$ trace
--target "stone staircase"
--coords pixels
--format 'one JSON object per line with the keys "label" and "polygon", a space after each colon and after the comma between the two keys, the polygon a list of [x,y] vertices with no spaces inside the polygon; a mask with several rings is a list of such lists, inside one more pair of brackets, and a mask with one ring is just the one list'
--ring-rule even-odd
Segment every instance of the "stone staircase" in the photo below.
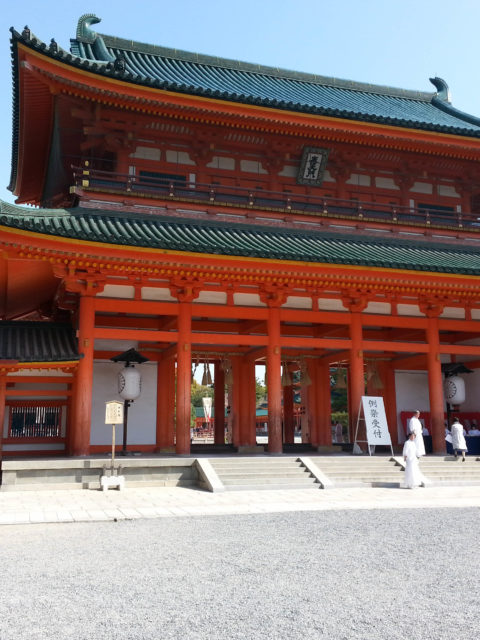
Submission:
{"label": "stone staircase", "polygon": [[226,491],[242,490],[275,489],[301,489],[310,488],[319,490],[320,486],[314,477],[297,457],[262,457],[209,458],[210,463]]}
{"label": "stone staircase", "polygon": [[378,487],[397,487],[401,485],[404,476],[403,469],[392,460],[391,456],[356,456],[348,455],[322,456],[311,457],[320,470],[332,483],[333,487],[363,487],[367,486]]}
{"label": "stone staircase", "polygon": [[462,462],[461,456],[456,460],[452,455],[442,456],[429,455],[421,458],[420,463],[420,469],[427,481],[427,486],[452,485],[480,485],[480,460],[475,456],[467,456],[465,462]]}

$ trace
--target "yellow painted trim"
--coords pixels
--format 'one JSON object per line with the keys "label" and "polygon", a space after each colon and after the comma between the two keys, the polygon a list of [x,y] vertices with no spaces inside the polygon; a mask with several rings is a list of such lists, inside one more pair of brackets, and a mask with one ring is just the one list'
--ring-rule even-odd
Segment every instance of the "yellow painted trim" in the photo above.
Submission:
{"label": "yellow painted trim", "polygon": [[[480,276],[465,274],[452,274],[440,272],[435,272],[401,269],[355,265],[346,265],[340,264],[276,259],[245,256],[232,256],[195,252],[179,251],[105,243],[95,242],[37,233],[30,231],[15,229],[0,225],[0,230],[18,235],[52,241],[52,239],[68,245],[73,245],[77,247],[74,253],[79,254],[79,247],[110,248],[121,251],[132,251],[144,254],[156,254],[172,256],[180,255],[196,258],[219,259],[234,262],[261,262],[267,264],[279,265],[300,266],[312,268],[342,269],[346,271],[356,271],[379,272],[405,274],[424,274],[425,276],[440,277],[451,279],[473,279],[480,278]],[[81,258],[85,260],[110,261],[114,257],[96,256],[92,258]],[[35,250],[44,251],[44,247],[36,247]],[[202,266],[197,266],[191,269],[202,269]]]}
{"label": "yellow painted trim", "polygon": [[[80,69],[63,62],[50,58],[19,43],[18,48],[27,52],[34,57],[45,59],[52,65],[62,68],[66,68],[87,79],[92,77],[101,80],[106,83],[120,88],[136,86],[142,91],[159,96],[173,96],[184,99],[187,97],[191,100],[203,104],[213,104],[221,106],[227,105],[225,109],[227,115],[233,115],[228,110],[228,105],[236,106],[240,106],[244,109],[252,111],[278,115],[280,113],[309,120],[313,119],[325,122],[352,123],[369,128],[379,128],[389,131],[406,131],[424,136],[428,138],[436,138],[440,136],[445,139],[462,140],[472,140],[480,144],[480,139],[469,136],[464,136],[411,128],[366,122],[344,118],[336,118],[329,116],[299,112],[247,104],[242,103],[175,92],[146,86],[111,78]],[[106,99],[112,100],[112,96],[105,96]],[[119,97],[122,98],[122,92],[119,92]]]}
{"label": "yellow painted trim", "polygon": [[35,367],[40,368],[59,368],[67,366],[73,366],[78,364],[80,360],[75,360],[71,361],[55,361],[25,362],[19,362],[16,366],[20,368],[31,368]]}

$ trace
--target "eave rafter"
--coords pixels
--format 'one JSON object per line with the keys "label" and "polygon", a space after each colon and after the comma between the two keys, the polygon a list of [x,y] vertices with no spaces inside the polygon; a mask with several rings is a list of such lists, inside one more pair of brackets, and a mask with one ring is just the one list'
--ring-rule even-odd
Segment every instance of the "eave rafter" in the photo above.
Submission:
{"label": "eave rafter", "polygon": [[225,291],[230,297],[233,291],[257,292],[258,288],[273,287],[291,296],[310,297],[315,300],[321,297],[361,298],[366,303],[370,301],[396,302],[406,304],[417,304],[418,300],[429,300],[448,307],[478,307],[479,278],[474,276],[447,275],[392,269],[269,260],[223,256],[112,246],[96,243],[64,241],[60,238],[28,233],[28,244],[19,242],[18,238],[4,239],[3,248],[7,256],[14,258],[48,261],[58,277],[68,278],[70,282],[86,283],[93,280],[99,292],[106,284],[116,284],[160,287],[179,278],[189,278],[202,283],[211,291]]}
{"label": "eave rafter", "polygon": [[324,142],[333,141],[367,145],[372,147],[396,149],[400,151],[419,151],[426,154],[475,160],[480,159],[480,139],[363,122],[339,118],[288,111],[177,93],[160,89],[145,87],[119,79],[110,78],[77,68],[31,50],[20,43],[18,47],[31,66],[55,83],[59,92],[127,110],[182,120],[262,132],[269,132],[281,135],[292,134],[298,137],[321,138]]}

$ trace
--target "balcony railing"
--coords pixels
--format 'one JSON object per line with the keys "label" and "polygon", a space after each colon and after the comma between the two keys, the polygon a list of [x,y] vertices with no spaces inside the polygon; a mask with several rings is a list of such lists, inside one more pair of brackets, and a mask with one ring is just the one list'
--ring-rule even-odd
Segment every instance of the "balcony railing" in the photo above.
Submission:
{"label": "balcony railing", "polygon": [[213,183],[207,184],[147,176],[136,176],[90,169],[74,168],[74,185],[81,189],[90,191],[134,195],[141,197],[178,200],[187,202],[208,204],[212,206],[223,206],[298,214],[339,218],[374,220],[381,222],[408,225],[443,226],[461,228],[480,229],[480,218],[478,214],[459,212],[445,208],[423,207],[407,207],[367,201],[339,199],[335,198],[246,188]]}

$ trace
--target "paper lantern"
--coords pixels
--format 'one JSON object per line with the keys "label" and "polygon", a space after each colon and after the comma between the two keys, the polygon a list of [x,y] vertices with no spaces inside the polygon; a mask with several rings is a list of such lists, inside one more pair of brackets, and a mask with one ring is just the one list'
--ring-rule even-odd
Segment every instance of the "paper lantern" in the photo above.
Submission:
{"label": "paper lantern", "polygon": [[461,377],[457,376],[452,376],[445,379],[444,384],[444,393],[446,402],[453,405],[459,405],[465,402],[466,397],[465,392],[465,382]]}
{"label": "paper lantern", "polygon": [[118,390],[121,397],[126,400],[135,400],[140,396],[141,390],[141,376],[138,370],[133,367],[126,367],[120,371],[118,377]]}

